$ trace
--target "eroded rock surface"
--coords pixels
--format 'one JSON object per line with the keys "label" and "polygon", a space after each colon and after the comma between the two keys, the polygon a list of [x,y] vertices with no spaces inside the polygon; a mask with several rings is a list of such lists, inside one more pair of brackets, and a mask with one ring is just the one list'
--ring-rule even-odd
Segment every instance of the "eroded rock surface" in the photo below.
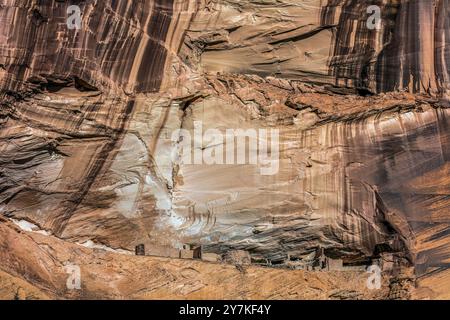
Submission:
{"label": "eroded rock surface", "polygon": [[[449,150],[448,67],[448,1],[373,1],[382,11],[381,29],[367,30],[368,1],[316,0],[250,1],[225,0],[201,1],[78,1],[82,14],[82,29],[69,31],[66,24],[68,1],[5,1],[0,4],[0,86],[1,92],[0,135],[0,211],[5,220],[31,222],[42,234],[20,232],[4,220],[0,226],[6,230],[0,241],[12,248],[0,252],[2,261],[18,261],[0,265],[9,288],[17,291],[15,276],[29,281],[30,297],[38,297],[34,285],[46,296],[74,298],[102,297],[275,298],[407,298],[448,297],[449,288],[438,281],[447,278],[450,255],[448,190]],[[219,268],[239,278],[239,272],[228,266],[198,262],[134,257],[128,266],[121,254],[132,252],[136,245],[181,249],[185,244],[201,245],[206,253],[224,254],[231,250],[249,251],[253,262],[289,268],[291,263],[310,260],[320,248],[330,258],[343,260],[344,266],[366,266],[383,253],[394,254],[397,272],[386,274],[386,291],[366,295],[362,272],[332,274],[320,294],[301,289],[283,291],[270,283],[261,294],[255,280],[268,270],[251,267],[253,274],[239,282],[253,287],[246,294],[215,296],[221,281],[215,277]],[[197,125],[224,133],[228,129],[279,131],[274,174],[262,174],[268,163],[192,164],[175,160],[181,140],[173,138],[179,128],[193,134]],[[83,267],[89,278],[83,292],[74,296],[64,290],[64,273],[57,277],[47,271],[74,259],[73,263],[90,265],[98,259],[111,262],[111,269]],[[152,285],[138,281],[146,269],[165,274],[192,267],[200,282],[211,281],[212,287],[195,294],[198,283],[189,284],[191,277],[158,277]],[[317,277],[311,272],[274,270],[269,272],[281,277]],[[221,150],[209,140],[194,144],[191,152]],[[109,253],[81,248],[77,243],[118,252]],[[194,286],[185,292],[171,290],[181,283]],[[101,283],[120,278],[116,288]],[[170,262],[172,270],[160,269],[161,261]],[[255,146],[271,139],[258,135]],[[408,291],[415,280],[419,287],[415,294]],[[344,285],[350,276],[360,281]],[[121,281],[137,283],[125,288]],[[417,279],[408,273],[413,266]],[[25,258],[23,251],[35,253]],[[134,276],[121,278],[127,271]]]}

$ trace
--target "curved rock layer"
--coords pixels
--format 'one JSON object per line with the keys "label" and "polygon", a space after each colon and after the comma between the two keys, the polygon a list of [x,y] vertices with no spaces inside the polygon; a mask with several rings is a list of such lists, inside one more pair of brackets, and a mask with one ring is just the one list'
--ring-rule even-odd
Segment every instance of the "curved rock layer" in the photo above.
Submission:
{"label": "curved rock layer", "polygon": [[[232,0],[194,1],[78,1],[82,14],[82,29],[69,31],[66,24],[68,1],[4,1],[0,7],[0,214],[22,226],[30,224],[42,234],[37,241],[23,240],[23,245],[57,247],[59,263],[72,259],[80,244],[129,252],[138,246],[178,249],[187,244],[202,245],[205,252],[223,254],[236,249],[248,251],[255,262],[288,267],[289,263],[312,260],[320,248],[329,258],[342,259],[345,266],[365,265],[383,253],[393,254],[400,268],[413,265],[418,278],[428,289],[419,292],[419,298],[448,296],[449,289],[435,280],[447,277],[450,260],[448,181],[450,134],[448,100],[448,1],[374,1],[381,7],[382,21],[380,30],[367,30],[367,3],[363,1],[319,0],[243,1]],[[277,159],[272,163],[191,164],[179,160],[181,139],[176,135],[181,128],[195,137],[195,127],[200,123],[203,130],[213,129],[222,133],[229,129],[279,131],[279,139]],[[53,276],[23,257],[20,246],[0,252],[3,261],[20,261],[23,269],[14,269],[15,263],[0,267],[10,275],[4,281],[15,283],[14,277],[26,274],[29,281],[39,274],[38,287],[51,297],[61,288],[48,288]],[[111,294],[95,280],[85,296],[122,297],[123,288]],[[208,152],[226,144],[195,140],[191,153]],[[254,145],[246,145],[246,153],[270,139],[259,134]],[[2,225],[7,230],[0,240],[23,239]],[[271,175],[261,174],[268,164],[275,170]],[[106,257],[121,264],[122,257],[116,254]],[[86,248],[82,259],[96,258]],[[34,257],[40,259],[48,253],[38,252]],[[285,292],[265,297],[286,297]],[[155,269],[158,261],[145,262]],[[133,263],[132,272],[142,270]],[[174,262],[179,269],[184,262]]]}
{"label": "curved rock layer", "polygon": [[[45,227],[60,233],[73,211],[86,196],[94,181],[109,165],[121,143],[136,102],[135,96],[137,92],[158,92],[163,83],[168,57],[175,55],[182,33],[178,28],[183,28],[183,23],[189,20],[189,3],[165,1],[147,1],[134,4],[128,1],[101,2],[93,1],[83,1],[79,3],[82,13],[82,28],[78,30],[69,30],[66,24],[68,3],[59,1],[41,2],[37,4],[32,1],[9,1],[0,8],[0,19],[2,26],[0,54],[2,107],[1,158],[2,168],[1,181],[3,212],[25,211],[26,215],[40,215],[41,207],[45,212],[40,218],[29,217]],[[171,21],[175,13],[177,20]]]}

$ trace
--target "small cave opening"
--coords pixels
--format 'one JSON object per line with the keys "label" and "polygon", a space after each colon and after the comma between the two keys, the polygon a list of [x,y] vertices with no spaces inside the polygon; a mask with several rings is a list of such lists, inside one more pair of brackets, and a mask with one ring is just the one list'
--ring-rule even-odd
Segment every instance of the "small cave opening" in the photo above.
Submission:
{"label": "small cave opening", "polygon": [[270,260],[270,265],[275,266],[280,266],[284,264],[284,261],[282,260]]}
{"label": "small cave opening", "polygon": [[290,256],[289,259],[289,261],[294,261],[295,262],[302,261],[302,259],[298,257],[292,256]]}
{"label": "small cave opening", "polygon": [[93,85],[77,76],[63,77],[54,76],[48,75],[39,75],[28,78],[28,82],[36,86],[40,91],[49,93],[62,94],[75,94],[85,92],[97,92],[100,90]]}
{"label": "small cave opening", "polygon": [[368,266],[372,264],[372,259],[369,257],[359,257],[361,258],[348,260],[344,259],[342,264],[344,268],[345,267],[355,267]]}
{"label": "small cave opening", "polygon": [[48,92],[51,93],[56,93],[61,91],[67,88],[71,87],[71,83],[69,81],[57,80],[47,80],[47,82],[43,83],[41,83],[41,87],[42,91]]}
{"label": "small cave opening", "polygon": [[86,81],[78,77],[74,77],[74,85],[76,89],[82,92],[92,92],[99,91],[98,88],[90,84]]}
{"label": "small cave opening", "polygon": [[357,94],[362,97],[369,97],[374,95],[374,93],[368,89],[363,87],[360,87],[355,90],[357,90]]}
{"label": "small cave opening", "polygon": [[379,254],[386,253],[390,253],[395,252],[389,244],[385,243],[379,243],[381,244],[376,244],[374,248],[373,255],[375,257],[377,257],[381,255]]}

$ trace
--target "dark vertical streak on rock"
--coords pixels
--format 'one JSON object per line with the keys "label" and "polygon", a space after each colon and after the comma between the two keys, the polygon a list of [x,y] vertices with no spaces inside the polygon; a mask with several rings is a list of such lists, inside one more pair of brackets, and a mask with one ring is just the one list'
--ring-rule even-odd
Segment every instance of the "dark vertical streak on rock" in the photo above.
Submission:
{"label": "dark vertical streak on rock", "polygon": [[[128,0],[112,1],[80,1],[76,4],[80,6],[84,24],[80,30],[69,30],[66,24],[68,6],[75,3],[54,1],[38,2],[33,8],[26,1],[16,7],[10,6],[1,9],[0,16],[5,21],[15,20],[16,27],[8,28],[4,27],[5,38],[10,41],[0,46],[0,63],[8,68],[8,76],[0,85],[4,89],[19,91],[26,89],[25,73],[49,74],[62,77],[76,76],[103,90],[112,90],[122,88],[137,92],[157,92],[161,84],[167,51],[165,42],[173,11],[173,0],[158,0],[134,1],[130,4]],[[130,75],[140,44],[148,38],[144,58],[139,69],[139,76],[137,83],[134,75]],[[146,30],[142,29],[150,14],[151,20]],[[45,22],[38,23],[38,17]]]}
{"label": "dark vertical streak on rock", "polygon": [[78,192],[73,193],[68,200],[68,204],[63,214],[58,216],[53,223],[53,229],[56,235],[60,236],[69,220],[71,215],[84,198],[98,175],[104,168],[106,162],[112,155],[113,151],[118,149],[118,145],[123,137],[129,120],[133,112],[135,101],[131,100],[127,102],[122,115],[122,120],[115,134],[111,139],[100,151],[93,160],[93,164],[88,168],[85,177],[85,182]]}
{"label": "dark vertical streak on rock", "polygon": [[148,88],[153,91],[158,91],[164,75],[164,68],[167,55],[167,51],[162,44],[166,39],[168,29],[170,25],[173,12],[172,5],[173,1],[157,0],[148,26],[147,32],[151,39],[150,44],[145,49],[144,57],[137,78],[138,82],[137,89],[139,91],[144,91]]}
{"label": "dark vertical streak on rock", "polygon": [[[165,74],[164,70],[168,55],[166,41],[173,14],[173,0],[150,0],[130,2],[126,0],[104,1],[53,1],[21,2],[16,6],[0,7],[0,20],[3,24],[0,36],[7,40],[0,44],[0,65],[5,71],[0,79],[0,96],[9,98],[1,102],[7,105],[2,112],[6,117],[13,117],[16,122],[25,128],[33,126],[57,136],[58,141],[66,141],[76,156],[83,157],[84,140],[90,149],[85,163],[79,166],[81,171],[73,181],[73,185],[66,189],[56,213],[49,213],[57,218],[49,223],[55,233],[61,236],[71,216],[83,200],[98,177],[111,163],[119,149],[135,106],[135,94],[158,92]],[[101,98],[87,98],[80,92],[78,113],[73,113],[68,105],[61,105],[57,100],[65,97],[65,89],[70,87],[68,99],[74,101],[75,82],[98,92]],[[68,5],[80,5],[83,20],[81,30],[70,30],[66,24]],[[53,109],[44,104],[29,105],[24,99],[42,91],[49,94],[49,103]],[[7,188],[12,190],[10,199],[24,190],[37,194],[43,191],[30,189],[27,182],[19,180]],[[27,140],[12,136],[18,152],[32,153],[34,149],[29,149]],[[10,211],[22,210],[28,200],[20,198]],[[30,168],[45,162],[44,157],[37,159],[28,156]],[[29,139],[39,141],[40,137],[28,133]],[[36,110],[49,112],[40,116]],[[98,139],[95,143],[89,144],[89,139]],[[40,203],[37,196],[31,203]],[[8,156],[1,160],[9,161]],[[10,175],[15,168],[11,166]]]}
{"label": "dark vertical streak on rock", "polygon": [[436,6],[436,17],[435,50],[435,67],[437,80],[442,91],[445,93],[450,91],[450,17],[450,0],[439,0]]}
{"label": "dark vertical streak on rock", "polygon": [[[413,235],[420,235],[428,232],[439,226],[445,227],[447,214],[450,208],[450,199],[448,193],[448,183],[445,177],[450,159],[450,127],[448,121],[448,111],[444,109],[432,110],[431,121],[406,129],[410,123],[398,118],[396,127],[405,131],[400,135],[396,136],[387,133],[383,133],[373,141],[367,140],[363,134],[357,135],[349,142],[352,152],[346,153],[346,163],[361,162],[366,161],[366,165],[360,169],[355,169],[347,173],[355,187],[361,182],[366,182],[376,187],[376,193],[378,201],[383,203],[384,213],[389,212],[390,223],[402,239],[413,240]],[[445,247],[434,247],[430,244],[430,249],[423,250],[420,246],[408,245],[408,250],[415,250],[411,255],[417,268],[417,274],[422,275],[437,265],[443,270],[448,267],[445,263],[448,258],[448,254]],[[448,231],[442,231],[440,236],[435,235],[440,239],[448,235]],[[353,197],[358,196],[359,192],[353,191]],[[420,118],[420,113],[412,115]],[[443,179],[437,182],[436,177]],[[432,185],[429,181],[436,181]],[[369,163],[366,159],[372,159]]]}
{"label": "dark vertical streak on rock", "polygon": [[[376,55],[376,44],[377,34],[376,30],[369,30],[366,26],[368,15],[365,11],[369,5],[377,5],[382,6],[382,1],[370,1],[372,2],[351,0],[344,1],[340,0],[330,0],[326,7],[322,8],[321,19],[321,25],[336,25],[333,38],[334,42],[332,56],[329,62],[330,72],[336,79],[336,85],[344,85],[364,89],[370,89],[370,83],[373,79],[373,60]],[[338,21],[333,21],[338,15]]]}

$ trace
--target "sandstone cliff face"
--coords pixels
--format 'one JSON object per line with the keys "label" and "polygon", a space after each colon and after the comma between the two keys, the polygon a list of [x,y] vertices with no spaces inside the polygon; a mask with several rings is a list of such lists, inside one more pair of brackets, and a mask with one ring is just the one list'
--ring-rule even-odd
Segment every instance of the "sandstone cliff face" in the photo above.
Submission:
{"label": "sandstone cliff face", "polygon": [[[201,262],[190,260],[132,256],[84,248],[50,237],[34,233],[23,232],[11,226],[1,224],[2,235],[0,256],[2,260],[2,269],[10,273],[0,272],[0,299],[59,299],[63,297],[70,299],[383,299],[389,297],[389,278],[383,278],[381,290],[367,290],[365,272],[352,271],[343,273],[333,272],[327,274],[320,272],[295,271],[247,266],[239,269],[232,265]],[[65,269],[69,262],[80,267],[82,290],[69,290],[66,286],[68,276]],[[32,283],[39,283],[36,288],[20,278],[24,278]]]}
{"label": "sandstone cliff face", "polygon": [[[174,8],[174,1],[151,1],[132,3],[128,1],[101,2],[91,1],[78,1],[71,3],[60,1],[24,1],[4,0],[2,4],[2,53],[2,63],[7,74],[2,80],[2,87],[12,91],[18,91],[27,86],[28,82],[40,82],[48,76],[54,76],[56,79],[49,79],[51,85],[59,85],[58,78],[77,77],[83,83],[100,88],[121,89],[129,92],[138,91],[154,92],[159,90],[163,76],[166,58],[174,49],[170,40],[173,36],[174,29],[170,29]],[[66,22],[68,17],[67,9],[70,4],[78,4],[82,13],[82,29],[69,29]],[[169,38],[169,44],[165,45],[165,38]]]}
{"label": "sandstone cliff face", "polygon": [[[382,13],[381,29],[367,30],[367,1],[330,0],[236,1],[77,1],[82,13],[82,29],[69,31],[66,24],[68,1],[7,1],[0,2],[0,87],[1,91],[0,144],[0,211],[4,218],[32,223],[48,236],[30,234],[0,238],[6,245],[15,239],[21,244],[0,252],[2,261],[19,261],[2,265],[6,284],[22,276],[49,297],[63,290],[63,276],[54,279],[39,262],[51,246],[56,254],[47,263],[59,264],[75,258],[66,252],[83,252],[83,262],[98,258],[95,253],[74,244],[92,243],[129,253],[138,244],[179,248],[184,244],[202,245],[205,251],[221,254],[237,249],[249,251],[254,261],[285,266],[287,262],[309,260],[320,247],[328,257],[342,259],[345,265],[364,265],[384,251],[394,254],[401,269],[413,266],[424,287],[415,297],[445,297],[450,290],[437,285],[436,276],[446,279],[450,256],[448,187],[449,132],[448,113],[448,1],[375,1]],[[182,128],[193,135],[198,122],[207,129],[280,130],[275,175],[260,174],[268,166],[261,163],[232,165],[191,164],[175,160],[181,140],[173,141],[173,133]],[[94,276],[117,277],[126,270],[141,275],[138,259],[124,269],[121,254],[107,255],[113,270],[91,269],[88,284],[95,286],[72,298],[130,296],[130,288],[118,287],[113,289],[93,280]],[[201,276],[214,281],[216,270],[227,266],[175,261],[174,271],[194,263]],[[182,297],[184,292],[174,292],[169,290],[132,289],[132,297]],[[257,286],[247,295],[222,297],[287,298],[288,294],[268,285],[268,293],[259,297]],[[34,258],[17,257],[27,245],[36,250]],[[332,298],[329,293],[313,294],[299,292],[295,297]],[[203,141],[191,151],[213,149],[212,141]],[[209,288],[200,295],[185,295],[192,298],[217,298]],[[146,268],[159,269],[160,260],[145,260]],[[182,280],[162,277],[155,286]],[[2,220],[0,226],[12,234],[10,223]],[[360,280],[351,288],[364,295]],[[325,292],[335,290],[341,283],[323,287]],[[370,298],[389,298],[389,293],[384,292]],[[257,136],[257,145],[270,139]],[[256,268],[255,276],[266,272]]]}
{"label": "sandstone cliff face", "polygon": [[[334,75],[342,81],[350,78],[352,84],[362,88],[370,88],[375,92],[379,92],[406,89],[413,92],[425,92],[433,94],[448,95],[448,40],[448,14],[449,3],[445,1],[425,0],[427,1],[376,1],[369,4],[380,6],[382,14],[379,30],[369,30],[365,28],[367,1],[362,1],[356,6],[353,1],[329,1],[321,22],[330,25],[338,24],[337,32],[334,39],[333,57],[330,64]],[[340,13],[336,19],[336,12]]]}
{"label": "sandstone cliff face", "polygon": [[[181,12],[186,6],[178,2],[151,1],[132,4],[128,1],[102,2],[81,2],[83,29],[69,31],[66,24],[68,3],[54,1],[43,4],[32,1],[7,1],[1,8],[2,33],[1,64],[3,68],[1,81],[3,106],[2,135],[2,203],[8,202],[8,211],[15,211],[31,205],[31,210],[23,213],[43,227],[60,232],[81,200],[86,196],[93,182],[109,164],[122,140],[136,102],[133,93],[159,91],[166,68],[167,57],[175,54],[181,32],[176,29],[190,15]],[[173,12],[179,16],[175,26],[170,23]],[[43,205],[46,213],[41,216],[35,206]]]}
{"label": "sandstone cliff face", "polygon": [[[257,74],[266,76],[275,74],[285,78],[352,87],[362,91],[381,92],[406,89],[411,91],[447,95],[448,87],[448,2],[431,0],[419,1],[380,1],[320,0],[267,2],[261,1],[210,1],[196,13],[186,38],[190,47],[194,47],[197,58],[203,70],[210,71]],[[369,29],[366,24],[372,13],[366,9],[374,4],[382,10],[379,28]]]}

